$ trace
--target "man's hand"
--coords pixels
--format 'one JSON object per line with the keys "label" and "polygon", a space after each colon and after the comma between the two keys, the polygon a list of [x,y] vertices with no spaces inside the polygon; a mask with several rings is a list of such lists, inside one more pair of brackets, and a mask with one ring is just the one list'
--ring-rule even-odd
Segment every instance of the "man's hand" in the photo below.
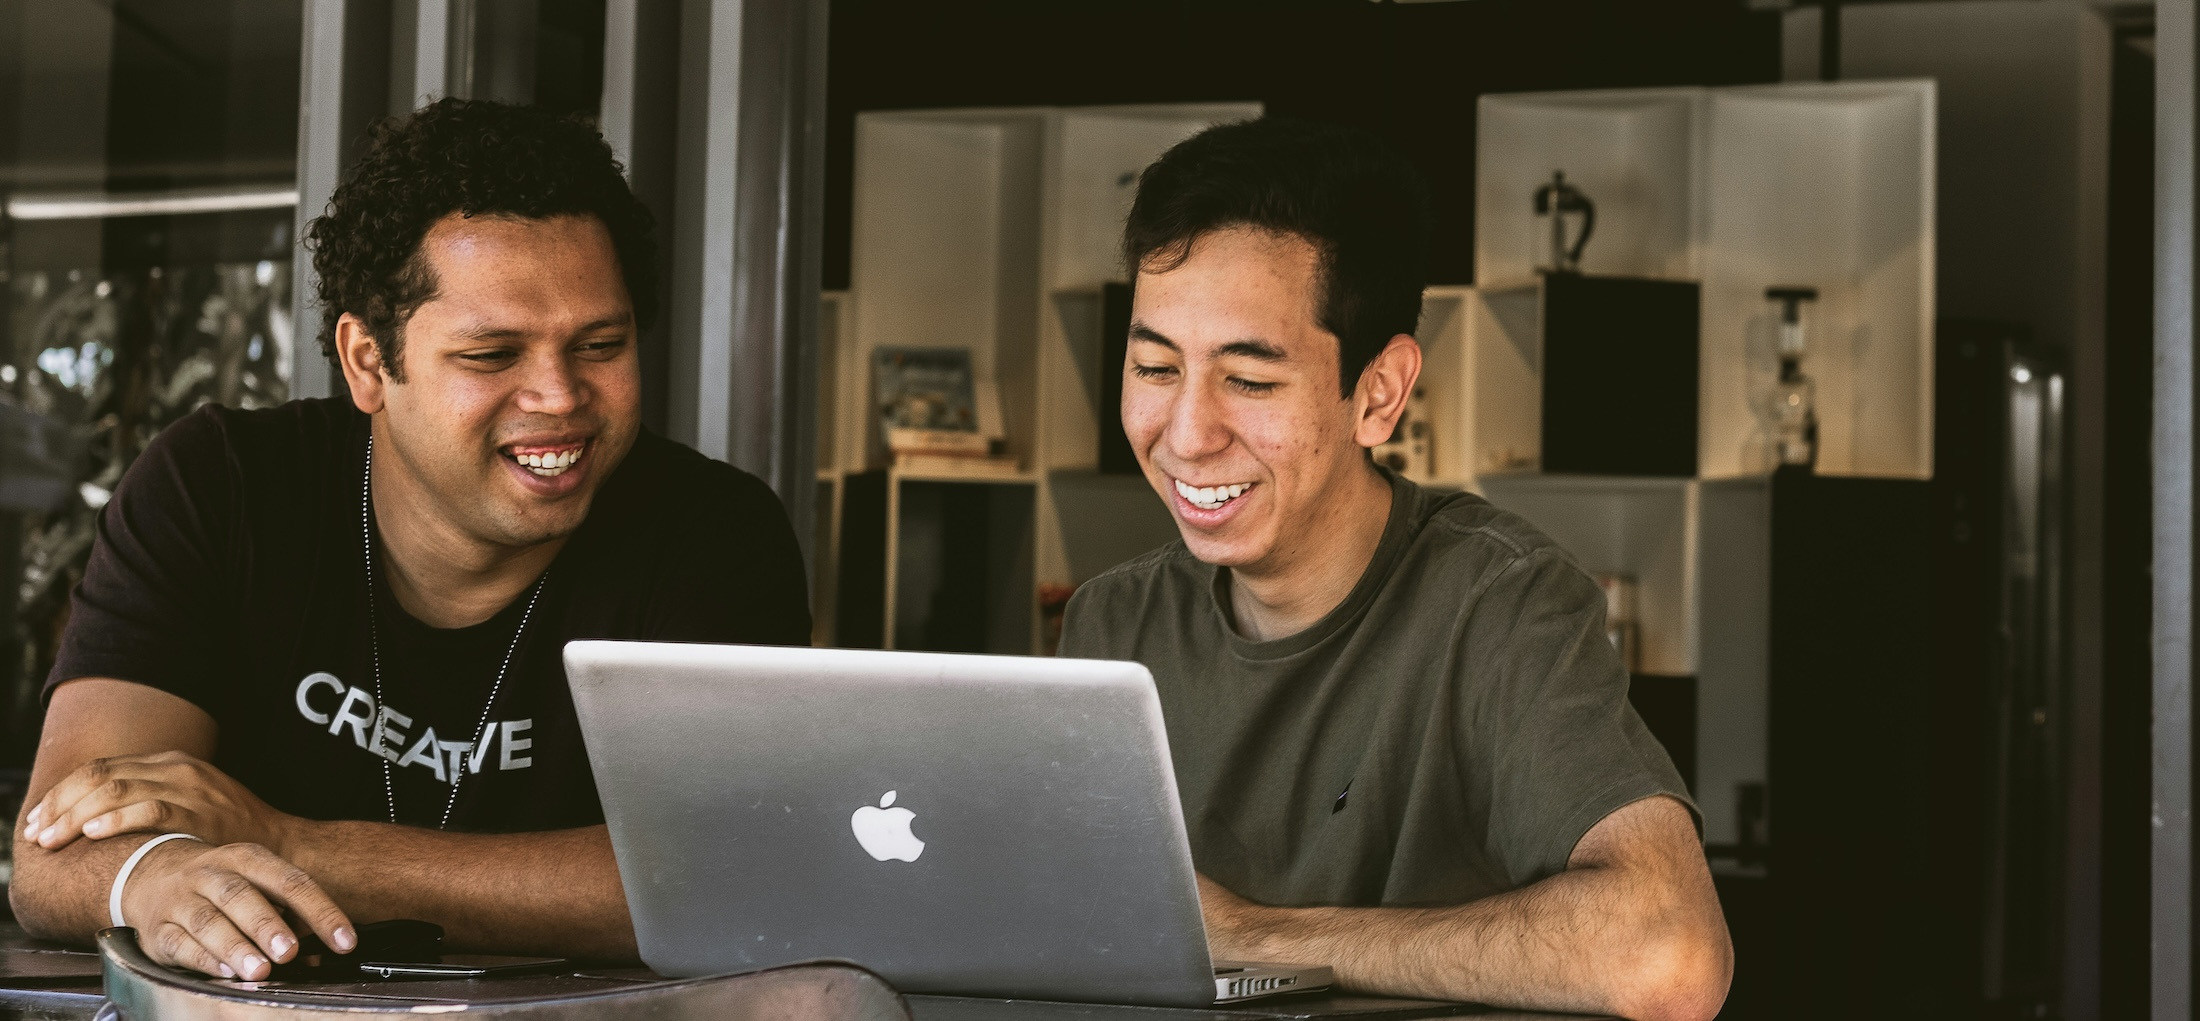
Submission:
{"label": "man's hand", "polygon": [[127,923],[138,930],[141,946],[154,960],[207,973],[256,981],[269,977],[273,962],[288,961],[296,952],[300,941],[276,908],[286,908],[338,952],[348,952],[357,942],[350,920],[305,872],[262,846],[244,843],[213,846],[176,839],[151,850],[125,884],[121,913]]}
{"label": "man's hand", "polygon": [[27,816],[23,837],[48,850],[60,849],[81,836],[100,839],[133,832],[184,832],[215,845],[256,844],[282,851],[295,819],[270,807],[237,781],[201,759],[177,750],[157,753],[90,759],[48,790]]}
{"label": "man's hand", "polygon": [[1705,1021],[1718,1013],[1731,979],[1732,950],[1707,866],[1689,814],[1679,801],[1659,795],[1613,811],[1579,840],[1564,871],[1517,890],[1454,907],[1403,908],[1273,907],[1247,900],[1201,874],[1198,888],[1211,951],[1214,958],[1333,966],[1341,987],[1415,998],[1462,1000],[1503,1007],[1613,1014],[1642,1021]]}
{"label": "man's hand", "polygon": [[6,889],[18,923],[34,937],[82,943],[109,924],[108,895],[117,871],[146,836],[116,837],[127,830],[186,832],[211,842],[170,841],[149,852],[125,885],[124,913],[156,959],[216,973],[253,974],[244,953],[270,962],[296,955],[294,934],[273,911],[284,906],[339,950],[348,945],[350,922],[414,917],[443,925],[451,949],[626,960],[635,954],[633,928],[605,826],[522,834],[447,833],[368,822],[307,820],[277,812],[207,762],[216,754],[217,725],[202,709],[170,693],[117,679],[85,678],[63,683],[51,696],[24,814],[17,819],[14,881]]}

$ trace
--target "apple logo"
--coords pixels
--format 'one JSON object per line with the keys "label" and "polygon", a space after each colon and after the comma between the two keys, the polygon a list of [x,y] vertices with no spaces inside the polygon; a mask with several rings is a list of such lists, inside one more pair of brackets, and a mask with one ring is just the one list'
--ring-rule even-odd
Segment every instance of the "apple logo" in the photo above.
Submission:
{"label": "apple logo", "polygon": [[898,791],[887,791],[877,806],[864,806],[854,812],[851,821],[853,833],[865,851],[878,861],[893,859],[909,862],[917,860],[925,848],[925,842],[914,836],[910,829],[914,814],[910,809],[893,807]]}

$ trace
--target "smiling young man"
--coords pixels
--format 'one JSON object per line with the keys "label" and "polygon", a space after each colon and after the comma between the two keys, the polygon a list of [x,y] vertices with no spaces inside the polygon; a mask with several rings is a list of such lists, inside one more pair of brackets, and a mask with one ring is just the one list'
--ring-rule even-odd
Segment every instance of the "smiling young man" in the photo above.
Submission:
{"label": "smiling young man", "polygon": [[248,412],[208,407],[167,429],[135,463],[107,507],[47,691],[48,714],[15,844],[14,912],[34,935],[83,941],[118,912],[156,959],[211,973],[256,978],[295,954],[301,926],[343,950],[355,945],[355,924],[399,916],[439,922],[457,948],[631,957],[633,934],[562,667],[564,643],[583,638],[807,644],[804,571],[785,511],[762,482],[641,428],[636,340],[656,293],[648,214],[630,193],[608,148],[590,127],[534,109],[448,99],[381,128],[310,233],[324,311],[320,342],[342,369],[350,395]]}
{"label": "smiling young man", "polygon": [[1178,145],[1145,172],[1126,228],[1125,257],[1137,271],[1121,413],[1146,477],[1173,512],[1182,540],[1107,572],[1080,588],[1068,607],[1062,655],[1142,661],[1158,682],[1213,951],[1218,958],[1333,964],[1344,986],[1401,995],[1659,1019],[1707,1019],[1719,1010],[1731,973],[1731,950],[1681,778],[1626,701],[1628,676],[1605,637],[1601,592],[1547,537],[1475,496],[1426,491],[1375,466],[1367,452],[1395,427],[1421,368],[1417,329],[1428,231],[1425,192],[1413,170],[1375,141],[1345,129],[1271,119],[1214,128]]}

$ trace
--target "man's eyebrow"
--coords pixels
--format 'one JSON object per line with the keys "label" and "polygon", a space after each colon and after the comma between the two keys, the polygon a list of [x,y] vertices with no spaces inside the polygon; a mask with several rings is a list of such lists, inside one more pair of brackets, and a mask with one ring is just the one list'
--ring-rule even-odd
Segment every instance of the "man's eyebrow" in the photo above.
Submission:
{"label": "man's eyebrow", "polygon": [[1265,341],[1254,339],[1246,339],[1232,342],[1224,345],[1215,353],[1214,357],[1242,356],[1265,362],[1281,362],[1288,361],[1288,357],[1284,350]]}
{"label": "man's eyebrow", "polygon": [[[1288,356],[1284,350],[1268,342],[1256,339],[1243,339],[1223,345],[1211,357],[1240,356],[1266,362],[1288,362]],[[1158,344],[1181,352],[1180,346],[1164,335],[1140,323],[1133,323],[1130,329],[1130,339]]]}
{"label": "man's eyebrow", "polygon": [[[492,340],[522,338],[531,335],[532,331],[516,327],[500,326],[494,323],[482,322],[459,327],[451,331],[451,336],[474,340]],[[597,319],[581,325],[572,334],[578,336],[601,330],[628,327],[633,321],[631,314],[621,314]]]}
{"label": "man's eyebrow", "polygon": [[1130,339],[1158,344],[1174,350],[1181,350],[1177,344],[1164,335],[1141,323],[1134,322],[1131,326],[1129,333]]}

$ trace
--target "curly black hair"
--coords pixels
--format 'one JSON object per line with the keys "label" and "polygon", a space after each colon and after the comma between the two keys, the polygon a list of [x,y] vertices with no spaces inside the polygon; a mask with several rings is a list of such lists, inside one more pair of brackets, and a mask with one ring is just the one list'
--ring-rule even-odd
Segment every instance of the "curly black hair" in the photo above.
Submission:
{"label": "curly black hair", "polygon": [[648,328],[656,311],[656,271],[651,214],[632,193],[608,144],[590,124],[536,107],[448,97],[405,116],[386,118],[373,127],[367,151],[333,192],[326,211],[307,226],[304,238],[318,276],[317,294],[323,311],[318,338],[325,354],[334,359],[336,323],[347,312],[361,319],[392,379],[401,379],[402,327],[415,310],[436,294],[437,281],[420,255],[421,240],[434,224],[453,212],[466,216],[502,214],[538,219],[574,214],[595,216],[608,229],[639,328]]}
{"label": "curly black hair", "polygon": [[1212,127],[1175,145],[1141,173],[1135,200],[1125,222],[1122,255],[1130,273],[1170,271],[1189,257],[1193,243],[1206,233],[1238,226],[1302,237],[1318,251],[1318,323],[1339,339],[1341,394],[1351,397],[1365,369],[1394,335],[1417,333],[1432,227],[1429,194],[1417,170],[1391,147],[1372,133],[1331,124],[1272,116]]}

